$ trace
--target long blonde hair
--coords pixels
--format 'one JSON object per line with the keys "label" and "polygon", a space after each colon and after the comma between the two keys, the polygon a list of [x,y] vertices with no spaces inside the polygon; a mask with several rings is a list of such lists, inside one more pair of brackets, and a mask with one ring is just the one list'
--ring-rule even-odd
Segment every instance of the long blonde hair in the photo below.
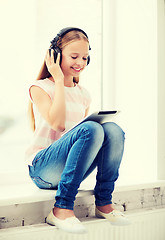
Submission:
{"label": "long blonde hair", "polygon": [[[56,46],[60,48],[61,50],[62,51],[65,46],[72,42],[83,39],[89,43],[87,36],[85,36],[81,31],[75,30],[71,30],[73,31],[70,31],[63,36],[58,39]],[[40,80],[51,77],[51,74],[50,74],[46,65],[45,60],[42,65],[36,80]],[[30,100],[29,102],[28,113],[30,121],[30,125],[32,130],[35,131],[35,120],[33,108],[33,104]],[[74,77],[72,81],[78,84],[79,82],[79,77]]]}

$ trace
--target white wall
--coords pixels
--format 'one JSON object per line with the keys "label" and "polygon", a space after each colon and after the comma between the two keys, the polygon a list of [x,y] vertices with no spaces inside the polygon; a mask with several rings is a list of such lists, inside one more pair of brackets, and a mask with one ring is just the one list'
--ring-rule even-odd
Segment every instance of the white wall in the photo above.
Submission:
{"label": "white wall", "polygon": [[28,81],[31,77],[33,73],[33,62],[35,50],[34,47],[34,42],[35,26],[34,22],[35,16],[34,0],[23,1],[21,0],[6,0],[4,1],[0,1],[0,27],[1,31],[0,44],[0,51],[1,55],[0,60],[1,71],[0,78],[0,116],[9,117],[13,118],[14,124],[7,131],[0,135],[0,143],[1,147],[0,154],[0,172],[9,171],[20,171],[24,166],[24,146],[27,141],[27,137],[29,132],[26,128],[27,104],[28,103],[27,96],[27,91]]}
{"label": "white wall", "polygon": [[33,43],[34,35],[34,21],[35,17],[33,4],[34,0],[23,1],[19,0],[7,0],[3,1],[0,1],[0,27],[1,31],[0,44],[0,51],[1,55],[0,60],[1,72],[0,83],[1,81],[0,94],[0,103],[1,115],[6,114],[14,117],[20,114],[20,113],[25,107],[25,87],[28,80],[33,70],[33,65],[31,59],[34,59],[34,41]]}
{"label": "white wall", "polygon": [[116,0],[116,14],[115,18],[116,22],[115,49],[115,75],[115,106],[122,111],[118,118],[118,121],[126,133],[126,138],[125,151],[122,165],[121,166],[121,176],[120,181],[125,183],[125,179],[128,183],[139,182],[152,181],[156,179],[157,155],[157,11],[156,0],[124,0],[126,1]]}
{"label": "white wall", "polygon": [[115,70],[116,62],[116,29],[117,31],[116,26],[117,21],[116,16],[116,1],[112,0],[106,0],[102,1],[102,54],[102,108],[105,110],[112,109],[112,111],[115,107],[116,83],[116,68]]}
{"label": "white wall", "polygon": [[164,108],[165,100],[165,1],[163,0],[159,0],[157,1],[158,5],[158,53],[158,150],[157,154],[158,158],[157,163],[158,161],[158,178],[161,179],[165,179],[165,106]]}

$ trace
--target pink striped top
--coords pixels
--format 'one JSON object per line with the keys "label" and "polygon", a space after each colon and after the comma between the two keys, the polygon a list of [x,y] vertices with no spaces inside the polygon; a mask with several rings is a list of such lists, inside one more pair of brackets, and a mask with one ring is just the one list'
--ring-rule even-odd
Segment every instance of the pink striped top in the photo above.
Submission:
{"label": "pink striped top", "polygon": [[[35,104],[33,104],[33,108],[35,119],[36,129],[33,135],[32,141],[31,142],[25,154],[25,159],[28,165],[32,165],[32,162],[37,153],[41,150],[46,148],[61,137],[62,133],[63,134],[75,125],[84,118],[86,109],[89,107],[91,100],[90,96],[87,90],[83,87],[78,84],[77,83],[75,87],[65,87],[66,110],[66,114],[65,131],[63,132],[58,132],[52,129],[51,127],[41,115],[37,108],[36,108]],[[55,83],[47,78],[43,80],[37,80],[32,83],[29,88],[29,92],[31,101],[33,102],[32,97],[31,99],[30,88],[33,86],[37,86],[44,90],[49,96],[52,101],[54,97]]]}

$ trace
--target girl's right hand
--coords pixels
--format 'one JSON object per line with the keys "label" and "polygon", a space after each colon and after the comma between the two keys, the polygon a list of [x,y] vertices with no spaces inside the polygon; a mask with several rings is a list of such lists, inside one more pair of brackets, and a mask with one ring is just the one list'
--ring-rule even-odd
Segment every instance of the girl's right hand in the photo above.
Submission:
{"label": "girl's right hand", "polygon": [[56,63],[54,61],[54,51],[55,50],[51,49],[51,55],[50,57],[49,51],[48,49],[45,59],[45,60],[48,70],[53,78],[55,82],[62,81],[64,81],[64,75],[61,69],[60,64],[60,53],[58,53]]}

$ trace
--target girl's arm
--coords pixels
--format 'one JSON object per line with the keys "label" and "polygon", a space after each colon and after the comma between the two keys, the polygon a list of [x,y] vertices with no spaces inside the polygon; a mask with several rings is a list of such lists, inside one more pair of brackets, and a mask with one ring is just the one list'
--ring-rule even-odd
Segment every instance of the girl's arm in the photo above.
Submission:
{"label": "girl's arm", "polygon": [[46,92],[40,88],[36,86],[32,86],[31,89],[31,94],[33,101],[37,107],[39,111],[43,117],[51,126],[54,130],[59,131],[64,131],[65,129],[65,116],[66,112],[64,86],[64,76],[61,69],[59,64],[60,58],[60,54],[58,54],[57,60],[55,64],[54,61],[53,52],[51,52],[51,57],[49,56],[49,52],[47,52],[46,61],[46,63],[47,67],[55,82],[55,90],[53,102],[50,98]]}

